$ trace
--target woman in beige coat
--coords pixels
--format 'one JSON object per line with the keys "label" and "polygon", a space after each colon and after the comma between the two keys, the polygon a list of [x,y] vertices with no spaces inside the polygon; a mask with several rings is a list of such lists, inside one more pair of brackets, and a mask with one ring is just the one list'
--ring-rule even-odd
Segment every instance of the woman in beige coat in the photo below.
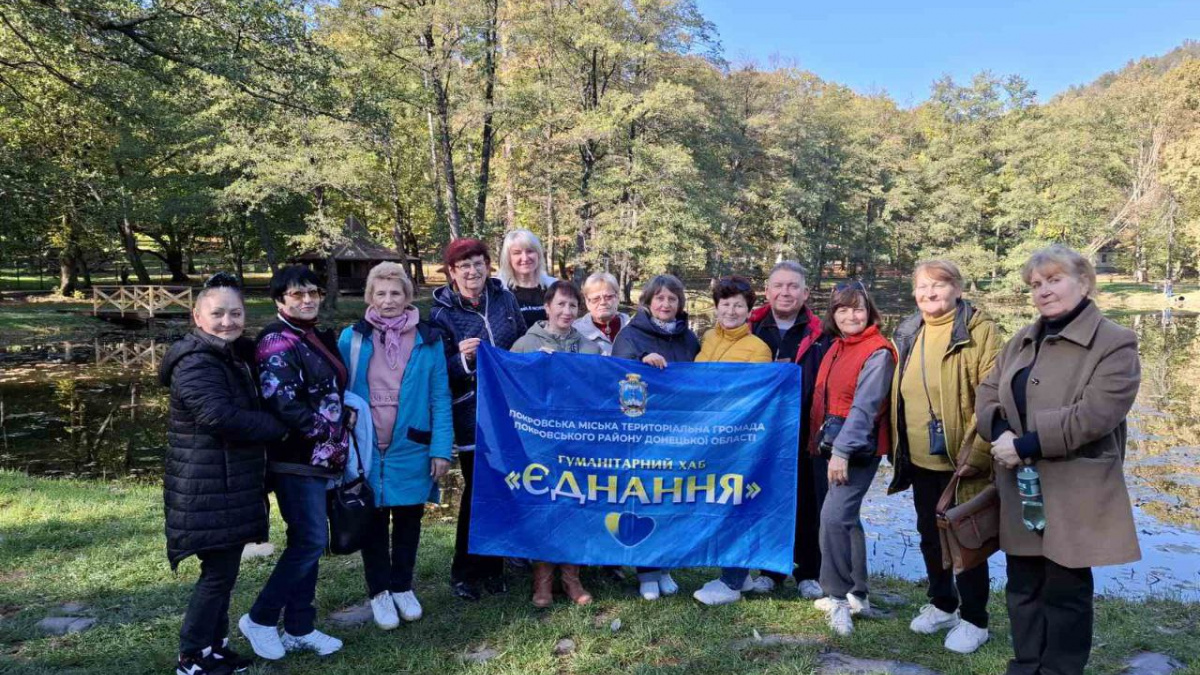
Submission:
{"label": "woman in beige coat", "polygon": [[[1089,656],[1093,627],[1093,566],[1118,565],[1141,559],[1123,472],[1127,414],[1135,400],[1141,375],[1135,333],[1104,318],[1089,296],[1097,287],[1093,264],[1073,250],[1057,245],[1035,252],[1021,270],[1041,318],[1018,332],[1006,345],[991,373],[978,388],[976,413],[979,433],[991,442],[1001,505],[1000,544],[1008,559],[1007,601],[1015,654],[1007,670],[1010,675],[1039,673],[1082,674]],[[1016,469],[1023,464],[1036,468],[1044,510],[1044,530],[1034,508],[1024,517]]]}

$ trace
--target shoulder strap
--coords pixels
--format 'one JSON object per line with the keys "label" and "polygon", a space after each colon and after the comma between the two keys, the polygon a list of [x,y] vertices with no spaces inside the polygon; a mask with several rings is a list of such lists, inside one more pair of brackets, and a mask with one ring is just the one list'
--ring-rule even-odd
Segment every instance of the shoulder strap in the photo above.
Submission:
{"label": "shoulder strap", "polygon": [[363,337],[361,333],[355,330],[351,329],[351,339],[349,373],[349,387],[352,388],[356,380],[356,374],[358,363],[363,341]]}
{"label": "shoulder strap", "polygon": [[925,335],[926,331],[923,327],[920,332],[921,334],[920,347],[920,363],[921,377],[928,408],[929,415],[932,420],[937,421],[938,417],[934,411],[928,388],[926,376],[925,345]]}

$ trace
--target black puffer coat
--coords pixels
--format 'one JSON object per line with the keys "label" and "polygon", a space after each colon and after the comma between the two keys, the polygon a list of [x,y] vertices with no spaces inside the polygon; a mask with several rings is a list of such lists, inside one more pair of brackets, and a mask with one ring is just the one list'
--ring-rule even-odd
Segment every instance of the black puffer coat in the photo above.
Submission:
{"label": "black puffer coat", "polygon": [[655,353],[660,355],[668,362],[693,362],[700,349],[700,343],[697,337],[688,327],[688,316],[686,312],[678,312],[677,321],[672,331],[667,331],[661,328],[652,321],[649,311],[644,308],[639,308],[638,312],[626,327],[621,330],[613,344],[612,356],[639,361],[648,354]]}
{"label": "black puffer coat", "polygon": [[171,346],[160,368],[160,382],[170,388],[168,443],[164,479],[164,494],[168,556],[173,569],[185,558],[200,551],[232,547],[268,540],[268,505],[265,487],[265,443],[283,437],[288,429],[272,415],[261,411],[255,379],[250,366],[254,345],[245,337],[231,343],[195,330]]}
{"label": "black puffer coat", "polygon": [[477,307],[463,301],[462,296],[449,285],[434,290],[434,305],[430,313],[431,322],[442,331],[450,383],[456,446],[472,449],[475,443],[476,400],[476,378],[473,362],[469,363],[459,355],[458,343],[469,338],[479,338],[497,348],[507,350],[527,331],[517,298],[497,279],[492,278],[487,281],[481,301]]}

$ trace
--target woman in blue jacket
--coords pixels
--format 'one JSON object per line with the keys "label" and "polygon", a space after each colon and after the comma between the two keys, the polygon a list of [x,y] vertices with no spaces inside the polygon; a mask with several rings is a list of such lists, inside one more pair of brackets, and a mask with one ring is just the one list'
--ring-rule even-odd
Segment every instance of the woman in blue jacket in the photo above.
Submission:
{"label": "woman in blue jacket", "polygon": [[375,499],[374,527],[361,552],[374,621],[384,631],[397,627],[401,618],[412,622],[422,617],[422,608],[414,592],[412,582],[424,506],[433,484],[449,467],[453,437],[451,402],[444,347],[438,330],[420,322],[419,311],[410,305],[414,293],[412,284],[402,266],[385,261],[372,269],[366,282],[365,299],[368,305],[365,318],[342,332],[337,347],[350,370],[348,390],[369,402],[376,447],[359,449]]}

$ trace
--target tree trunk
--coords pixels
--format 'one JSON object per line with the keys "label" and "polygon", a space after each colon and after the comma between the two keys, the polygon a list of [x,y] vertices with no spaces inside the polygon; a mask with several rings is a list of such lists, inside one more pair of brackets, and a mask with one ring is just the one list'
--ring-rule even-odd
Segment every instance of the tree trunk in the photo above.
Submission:
{"label": "tree trunk", "polygon": [[59,265],[60,269],[58,295],[69,296],[73,294],[77,287],[77,272],[76,267],[78,258],[80,254],[77,240],[76,229],[72,221],[64,214],[61,219],[63,230],[66,236],[66,242],[59,254]]}
{"label": "tree trunk", "polygon": [[[504,145],[503,154],[505,166],[505,226],[507,231],[515,228],[516,218],[516,205],[514,185],[513,179],[515,172],[512,166],[512,146],[511,139],[506,139]],[[551,256],[550,261],[554,260]]]}
{"label": "tree trunk", "polygon": [[[340,291],[337,263],[334,253],[336,249],[335,242],[327,241],[322,244],[327,246],[329,251],[325,261],[326,271],[326,297],[321,309],[331,312],[337,311]],[[326,223],[324,211],[324,187],[317,186],[314,190],[314,198],[318,221],[322,226],[323,231]]]}
{"label": "tree trunk", "polygon": [[488,19],[484,31],[484,109],[480,156],[480,167],[477,179],[477,191],[474,220],[477,231],[482,231],[486,220],[486,210],[490,176],[490,163],[493,152],[494,134],[493,120],[494,110],[494,95],[496,75],[498,16],[498,0],[485,0],[488,10]]}
{"label": "tree trunk", "polygon": [[278,271],[278,262],[274,242],[266,226],[265,220],[261,211],[255,210],[251,216],[254,222],[257,233],[269,267],[273,275]]}
{"label": "tree trunk", "polygon": [[446,215],[452,240],[461,237],[462,221],[457,192],[457,184],[453,157],[449,118],[448,83],[442,81],[441,68],[433,64],[434,52],[433,25],[427,25],[423,38],[426,54],[431,62],[430,72],[425,75],[426,85],[430,87],[433,93],[437,123],[437,140],[440,147],[442,171],[445,181]]}
{"label": "tree trunk", "polygon": [[152,282],[142,259],[140,250],[138,249],[135,229],[130,219],[130,207],[128,193],[124,184],[125,175],[123,165],[117,161],[116,170],[119,183],[121,216],[118,225],[118,232],[127,260],[137,276],[139,283],[148,285]]}

